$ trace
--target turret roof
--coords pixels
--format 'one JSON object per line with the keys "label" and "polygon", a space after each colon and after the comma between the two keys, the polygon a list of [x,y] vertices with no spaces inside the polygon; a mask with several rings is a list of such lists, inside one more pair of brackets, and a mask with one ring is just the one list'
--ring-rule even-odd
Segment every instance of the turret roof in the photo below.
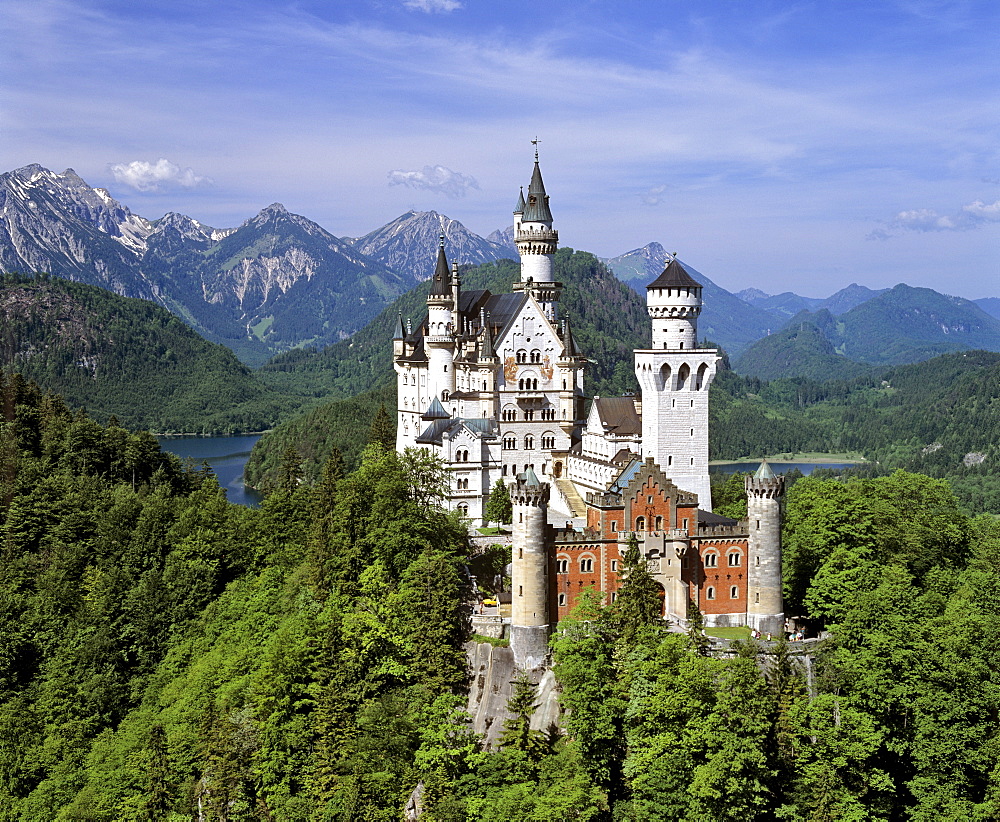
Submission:
{"label": "turret roof", "polygon": [[398,315],[394,330],[393,340],[401,340],[405,339],[405,332],[404,334],[401,312],[399,312]]}
{"label": "turret roof", "polygon": [[529,466],[521,476],[523,479],[524,485],[529,487],[533,486],[539,488],[541,484],[537,476]]}
{"label": "turret roof", "polygon": [[440,243],[435,271],[432,277],[432,286],[429,292],[430,296],[452,296],[452,285],[451,276],[444,248],[444,236],[442,235],[440,239]]}
{"label": "turret roof", "polygon": [[524,196],[523,185],[519,192],[518,199],[517,203],[515,207],[514,213],[523,213],[525,208],[525,200]]}
{"label": "turret roof", "polygon": [[754,475],[754,479],[763,479],[767,480],[775,478],[775,474],[765,459],[764,458]]}
{"label": "turret roof", "polygon": [[647,285],[646,289],[676,287],[696,287],[700,288],[701,284],[696,281],[688,272],[682,263],[675,256],[670,262],[659,276],[654,281]]}
{"label": "turret roof", "polygon": [[427,410],[420,416],[424,420],[448,419],[451,415],[446,411],[436,396],[429,405]]}
{"label": "turret roof", "polygon": [[536,158],[531,181],[529,185],[527,202],[523,211],[523,221],[551,222],[553,218],[549,206],[549,197],[545,194],[545,190],[541,175],[539,164]]}

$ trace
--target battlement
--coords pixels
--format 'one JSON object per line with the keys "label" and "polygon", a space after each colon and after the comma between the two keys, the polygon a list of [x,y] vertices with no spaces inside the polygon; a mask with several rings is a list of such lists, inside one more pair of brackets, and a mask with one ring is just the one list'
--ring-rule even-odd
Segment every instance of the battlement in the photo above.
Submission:
{"label": "battlement", "polygon": [[541,483],[536,480],[532,482],[530,477],[527,482],[522,475],[519,475],[516,481],[509,486],[509,492],[512,504],[536,507],[549,502],[551,486],[547,483]]}

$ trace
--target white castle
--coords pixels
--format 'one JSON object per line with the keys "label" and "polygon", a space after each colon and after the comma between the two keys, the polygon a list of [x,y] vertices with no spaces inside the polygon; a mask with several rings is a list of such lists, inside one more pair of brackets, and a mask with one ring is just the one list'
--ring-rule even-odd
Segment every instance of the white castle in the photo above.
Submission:
{"label": "white castle", "polygon": [[[576,590],[560,593],[560,585],[592,583],[614,597],[618,549],[632,532],[641,533],[647,558],[657,559],[671,546],[677,562],[664,561],[659,579],[665,590],[665,613],[683,619],[688,598],[717,624],[750,624],[770,630],[781,623],[779,510],[782,482],[768,470],[747,486],[758,532],[746,521],[737,522],[712,515],[708,461],[708,400],[719,352],[697,346],[697,322],[702,306],[702,287],[675,257],[646,289],[653,347],[633,352],[640,395],[594,399],[585,417],[584,373],[589,360],[575,346],[569,320],[559,318],[560,283],[555,281],[553,260],[558,240],[536,153],[527,198],[521,190],[514,213],[514,238],[521,260],[520,279],[508,295],[462,289],[457,266],[449,268],[442,241],[427,301],[427,318],[414,330],[398,319],[393,339],[395,369],[398,377],[397,450],[420,446],[440,456],[451,481],[446,505],[481,525],[492,485],[503,478],[515,502],[514,627],[535,632],[519,656],[536,662],[554,617],[572,605]],[[728,557],[728,584],[712,584],[718,556]],[[570,562],[586,540],[601,542],[600,554],[581,554]],[[726,603],[714,603],[717,589],[729,593]],[[553,523],[567,526],[563,531],[549,533]],[[526,568],[530,556],[539,567]],[[557,541],[568,553],[558,554]]]}

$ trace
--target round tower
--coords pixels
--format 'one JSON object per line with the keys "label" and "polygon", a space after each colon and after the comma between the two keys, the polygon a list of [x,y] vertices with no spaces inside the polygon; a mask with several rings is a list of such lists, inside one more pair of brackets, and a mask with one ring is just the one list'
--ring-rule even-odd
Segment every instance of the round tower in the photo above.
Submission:
{"label": "round tower", "polygon": [[652,349],[687,350],[697,348],[697,319],[702,309],[702,286],[689,275],[680,262],[673,258],[659,277],[647,286],[647,310],[652,322]]}
{"label": "round tower", "polygon": [[536,143],[534,167],[526,199],[522,189],[514,213],[514,240],[521,259],[521,287],[528,288],[542,306],[547,316],[555,319],[555,306],[559,299],[560,285],[554,281],[554,257],[558,244],[558,232],[552,228],[553,220],[540,170]]}
{"label": "round tower", "polygon": [[697,348],[697,319],[702,309],[701,286],[675,257],[671,259],[663,272],[647,286],[647,308],[651,323],[652,349],[634,351],[636,375],[642,390],[642,456],[651,458],[683,490],[698,494],[700,507],[705,510],[712,509],[708,465],[708,413],[709,389],[716,372],[718,357],[717,350]]}
{"label": "round tower", "polygon": [[765,460],[761,465],[753,477],[747,477],[745,483],[748,505],[748,524],[749,528],[748,559],[747,621],[749,626],[767,634],[780,635],[784,629],[781,569],[781,507],[785,477],[775,475]]}
{"label": "round tower", "polygon": [[549,553],[547,545],[547,507],[551,486],[540,482],[532,470],[528,468],[509,488],[513,508],[512,581],[512,611],[510,644],[517,664],[520,668],[531,669],[544,665],[548,654],[548,640],[550,631],[549,602]]}
{"label": "round tower", "polygon": [[425,345],[428,362],[428,387],[430,395],[444,401],[444,392],[454,392],[455,378],[453,366],[457,311],[455,300],[456,289],[453,283],[444,251],[444,236],[441,235],[437,261],[430,291],[427,298],[428,315]]}

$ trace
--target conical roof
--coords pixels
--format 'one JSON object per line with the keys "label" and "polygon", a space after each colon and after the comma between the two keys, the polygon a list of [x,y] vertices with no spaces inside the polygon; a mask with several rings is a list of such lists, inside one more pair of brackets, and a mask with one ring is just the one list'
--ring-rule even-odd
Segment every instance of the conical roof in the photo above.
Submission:
{"label": "conical roof", "polygon": [[576,356],[578,352],[576,348],[571,329],[568,317],[564,322],[564,332],[563,336],[564,350],[564,356],[568,357],[572,357]]}
{"label": "conical roof", "polygon": [[646,289],[677,287],[694,287],[701,288],[701,284],[696,281],[688,272],[683,265],[677,258],[673,258],[665,268],[663,272],[652,282],[646,286]]}
{"label": "conical roof", "polygon": [[776,476],[770,466],[765,459],[761,461],[761,463],[754,475],[754,479],[762,479],[767,480],[772,479]]}
{"label": "conical roof", "polygon": [[485,311],[481,311],[480,318],[480,322],[482,329],[482,336],[479,354],[480,359],[493,358],[496,356],[493,344],[492,334],[489,325],[489,318]]}
{"label": "conical roof", "polygon": [[530,467],[521,475],[525,486],[529,486],[540,487],[541,484],[537,476]]}
{"label": "conical roof", "polygon": [[551,222],[553,218],[549,206],[549,199],[546,194],[540,171],[539,163],[536,159],[531,180],[529,185],[527,202],[523,211],[523,220],[537,222]]}
{"label": "conical roof", "polygon": [[523,187],[519,190],[518,200],[513,213],[523,213],[525,208],[525,200],[524,196]]}
{"label": "conical roof", "polygon": [[452,296],[452,285],[451,276],[444,248],[444,236],[442,235],[440,239],[440,243],[435,271],[432,277],[432,284],[430,292],[430,296]]}
{"label": "conical roof", "polygon": [[395,326],[392,340],[401,340],[405,339],[401,312],[399,312]]}
{"label": "conical roof", "polygon": [[440,419],[448,419],[451,415],[446,411],[436,396],[429,405],[427,410],[422,414],[421,419],[428,421]]}

